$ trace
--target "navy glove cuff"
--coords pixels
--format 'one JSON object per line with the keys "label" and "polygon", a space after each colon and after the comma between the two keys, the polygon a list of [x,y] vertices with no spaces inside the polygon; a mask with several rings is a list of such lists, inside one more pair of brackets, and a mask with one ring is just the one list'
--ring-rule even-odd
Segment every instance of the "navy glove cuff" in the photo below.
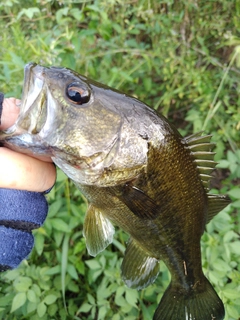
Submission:
{"label": "navy glove cuff", "polygon": [[30,232],[33,229],[40,227],[43,223],[47,215],[48,209],[48,205],[46,200],[43,194],[38,192],[34,192],[26,191],[11,189],[3,189],[3,187],[0,191],[0,225]]}
{"label": "navy glove cuff", "polygon": [[22,261],[22,260],[27,258],[33,248],[34,242],[34,238],[31,232],[32,229],[40,227],[43,223],[47,215],[48,209],[48,204],[43,193],[9,189],[2,189],[0,191],[0,272],[10,269],[16,268]]}
{"label": "navy glove cuff", "polygon": [[26,258],[30,253],[33,247],[34,243],[34,239],[31,233],[4,227],[6,226],[0,226],[0,272],[15,268],[20,264],[22,260]]}

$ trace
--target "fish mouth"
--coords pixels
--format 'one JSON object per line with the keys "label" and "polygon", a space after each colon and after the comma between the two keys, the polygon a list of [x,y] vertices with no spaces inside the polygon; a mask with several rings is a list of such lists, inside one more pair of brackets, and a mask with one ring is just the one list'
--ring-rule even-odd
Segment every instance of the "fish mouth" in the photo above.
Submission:
{"label": "fish mouth", "polygon": [[13,150],[24,153],[50,155],[51,153],[48,146],[45,146],[41,141],[40,135],[41,131],[44,131],[44,127],[48,120],[49,109],[47,108],[46,89],[46,85],[44,77],[44,68],[34,63],[30,63],[25,66],[24,73],[24,83],[19,116],[14,125],[0,133],[0,143],[8,147]]}
{"label": "fish mouth", "polygon": [[25,66],[24,73],[24,82],[20,113],[15,125],[18,132],[20,130],[26,131],[30,134],[38,134],[41,130],[45,123],[47,118],[46,97],[44,88],[45,84],[44,77],[44,68],[34,63],[30,63]]}

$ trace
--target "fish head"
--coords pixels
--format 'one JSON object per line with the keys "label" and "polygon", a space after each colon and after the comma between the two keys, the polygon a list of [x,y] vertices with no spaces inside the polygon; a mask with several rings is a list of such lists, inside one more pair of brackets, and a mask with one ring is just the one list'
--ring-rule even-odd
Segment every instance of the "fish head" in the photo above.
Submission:
{"label": "fish head", "polygon": [[25,66],[24,82],[20,114],[15,124],[3,133],[0,138],[7,147],[25,153],[32,153],[50,156],[57,165],[66,172],[69,177],[78,182],[88,183],[87,179],[92,176],[96,178],[103,169],[111,165],[119,149],[121,127],[123,122],[123,117],[115,108],[113,101],[114,92],[105,87],[86,78],[69,69],[54,67],[44,67],[31,63]]}

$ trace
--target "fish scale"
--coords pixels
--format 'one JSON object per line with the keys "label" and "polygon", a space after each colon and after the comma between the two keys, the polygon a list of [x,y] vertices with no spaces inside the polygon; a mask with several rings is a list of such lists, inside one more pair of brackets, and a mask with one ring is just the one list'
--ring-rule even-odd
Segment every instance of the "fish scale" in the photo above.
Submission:
{"label": "fish scale", "polygon": [[83,228],[83,232],[89,253],[94,256],[101,252],[113,241],[115,224],[130,235],[121,269],[122,279],[129,287],[142,289],[154,282],[159,273],[159,261],[163,259],[171,274],[171,281],[162,298],[153,316],[153,320],[224,320],[224,305],[202,271],[201,260],[200,240],[206,224],[231,201],[227,196],[208,194],[211,174],[216,164],[210,135],[204,135],[200,132],[184,138],[168,120],[137,99],[82,76],[69,69],[52,67],[48,68],[29,63],[25,68],[25,77],[20,115],[15,125],[0,134],[0,139],[6,147],[22,152],[48,155],[73,181],[87,199],[89,204]]}

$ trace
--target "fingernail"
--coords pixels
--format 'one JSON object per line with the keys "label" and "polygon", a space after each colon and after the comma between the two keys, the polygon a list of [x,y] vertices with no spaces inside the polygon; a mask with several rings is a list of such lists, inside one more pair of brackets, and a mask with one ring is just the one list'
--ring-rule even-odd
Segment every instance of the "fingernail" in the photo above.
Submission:
{"label": "fingernail", "polygon": [[19,107],[21,106],[21,100],[17,99],[16,100],[16,106]]}

